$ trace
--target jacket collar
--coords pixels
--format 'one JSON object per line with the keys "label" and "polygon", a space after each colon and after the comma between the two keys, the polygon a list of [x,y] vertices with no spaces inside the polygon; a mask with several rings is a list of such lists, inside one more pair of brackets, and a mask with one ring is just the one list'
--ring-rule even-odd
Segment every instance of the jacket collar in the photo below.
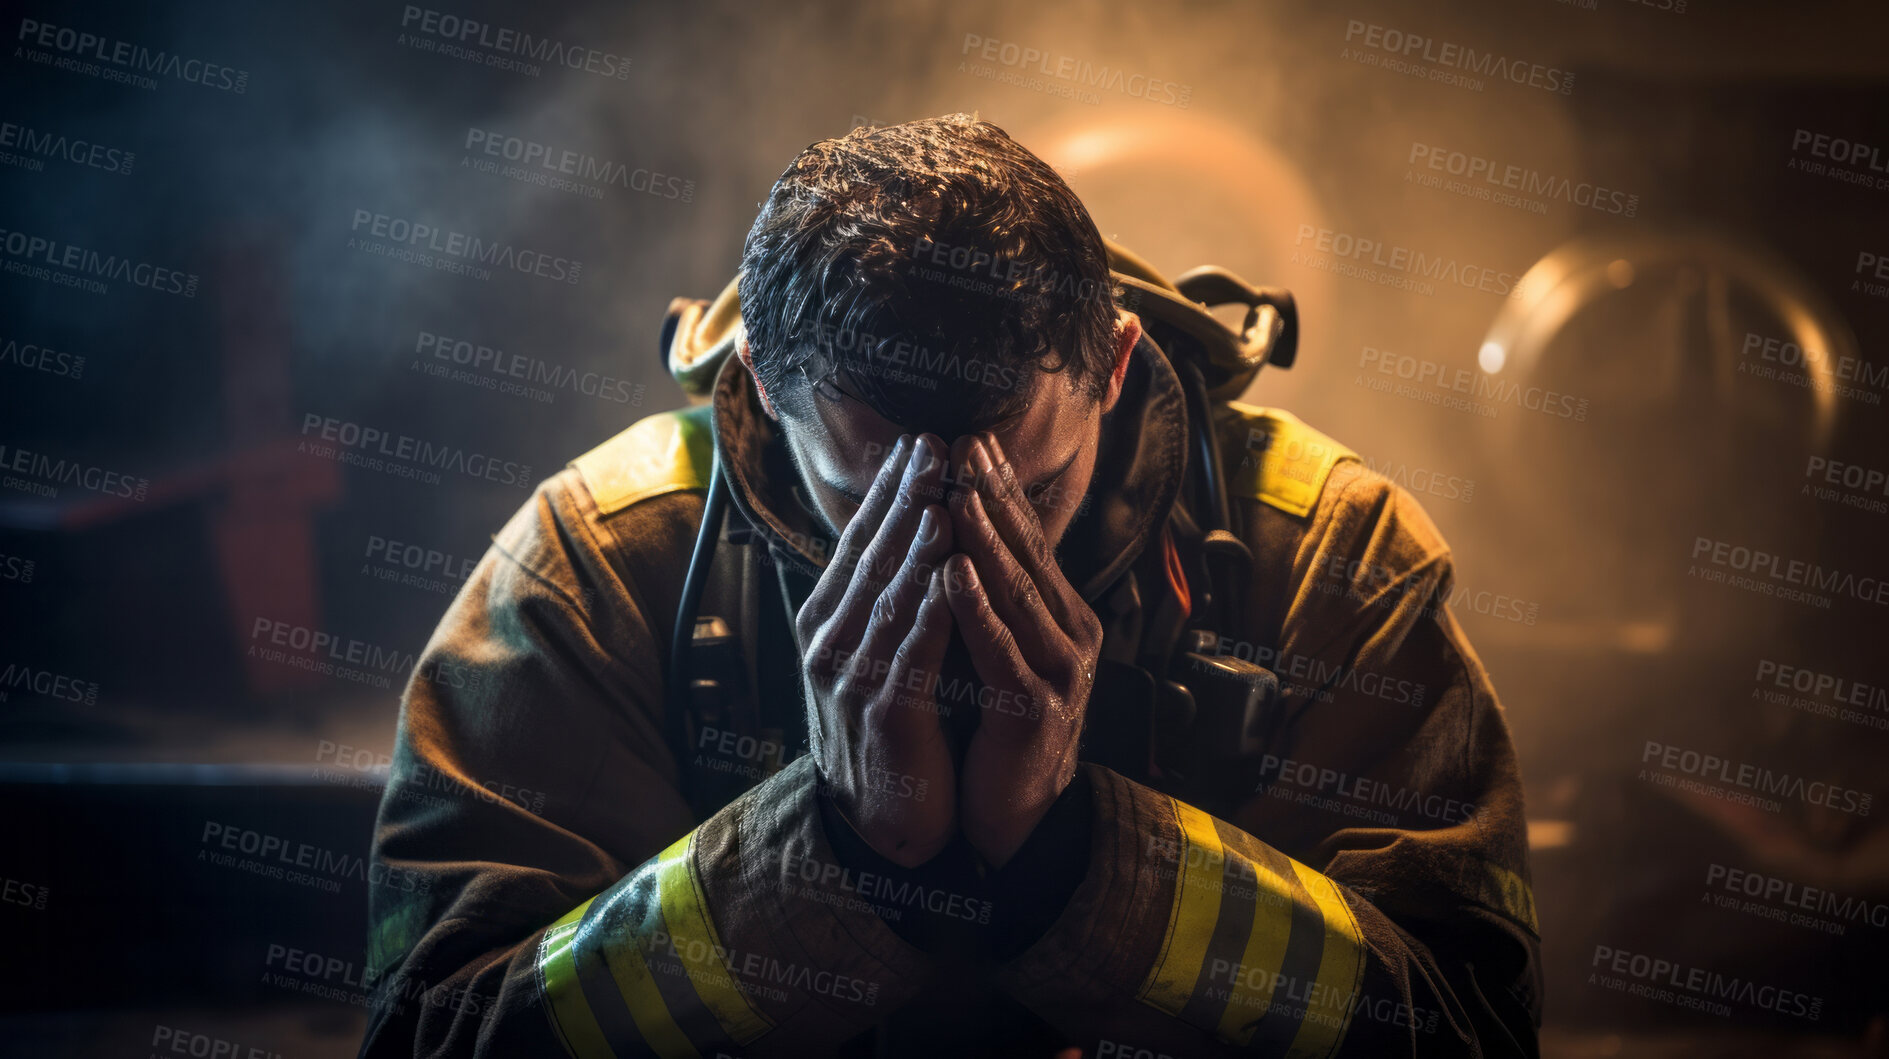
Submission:
{"label": "jacket collar", "polygon": [[[1178,494],[1186,462],[1187,421],[1182,389],[1164,354],[1144,335],[1133,351],[1119,402],[1102,420],[1096,468],[1081,510],[1057,549],[1061,566],[1084,599],[1093,603],[1145,549],[1161,529]],[[802,487],[777,424],[762,410],[752,376],[736,356],[728,356],[711,394],[716,451],[727,476],[735,505],[747,522],[768,538],[769,550],[791,552],[817,571],[823,569],[833,542],[803,501]]]}

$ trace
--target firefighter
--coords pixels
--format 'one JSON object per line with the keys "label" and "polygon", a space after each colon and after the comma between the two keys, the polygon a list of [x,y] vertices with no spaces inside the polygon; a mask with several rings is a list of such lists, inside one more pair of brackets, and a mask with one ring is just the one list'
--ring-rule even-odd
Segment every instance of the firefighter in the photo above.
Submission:
{"label": "firefighter", "polygon": [[[1218,400],[1207,413],[1226,510],[1217,516],[1188,493],[1190,401],[1180,373],[1121,300],[1104,243],[1080,201],[1053,170],[991,124],[960,115],[855,132],[810,146],[779,178],[748,236],[738,283],[713,306],[679,313],[672,348],[731,347],[702,405],[644,419],[545,482],[500,532],[435,632],[405,694],[373,858],[428,884],[372,896],[369,959],[378,994],[362,1055],[643,1055],[1534,1055],[1540,1016],[1538,950],[1519,777],[1504,714],[1486,673],[1448,609],[1452,555],[1415,499],[1291,414]],[[744,559],[692,633],[745,645],[673,687],[675,636],[699,536]],[[1206,681],[1240,666],[1278,678],[1266,708],[1216,720]],[[702,526],[726,504],[727,531]]]}

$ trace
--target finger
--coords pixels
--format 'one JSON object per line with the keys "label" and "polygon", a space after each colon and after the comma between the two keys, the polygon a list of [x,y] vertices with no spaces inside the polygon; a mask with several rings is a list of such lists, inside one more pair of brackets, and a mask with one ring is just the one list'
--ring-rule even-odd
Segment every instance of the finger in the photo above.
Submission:
{"label": "finger", "polygon": [[1023,676],[1031,672],[1019,652],[1015,637],[998,617],[970,559],[961,553],[953,556],[946,566],[945,587],[956,627],[962,636],[980,681],[994,689],[1016,688]]}
{"label": "finger", "polygon": [[934,568],[925,583],[925,593],[919,605],[915,622],[895,651],[891,673],[906,695],[930,697],[942,671],[954,624],[954,613],[947,596],[945,569],[941,566]]}
{"label": "finger", "polygon": [[843,597],[827,623],[834,644],[852,647],[862,644],[877,601],[890,590],[901,568],[901,560],[911,548],[928,501],[942,494],[939,484],[944,468],[942,443],[929,434],[916,439],[905,471],[882,522],[857,563]]}
{"label": "finger", "polygon": [[1022,654],[1039,672],[1048,669],[1054,657],[1068,652],[1071,640],[1045,602],[1035,581],[1023,568],[990,519],[979,492],[959,494],[954,522],[963,529],[956,533],[957,547],[971,558],[996,615],[1017,639]]}
{"label": "finger", "polygon": [[1013,466],[1004,455],[994,434],[986,432],[969,448],[979,495],[984,501],[986,515],[1023,570],[1029,575],[1055,622],[1067,633],[1075,631],[1074,606],[1082,601],[1056,562],[1037,514],[1020,485]]}
{"label": "finger", "polygon": [[870,620],[861,645],[861,655],[873,660],[889,659],[913,627],[917,612],[926,597],[932,577],[953,550],[955,537],[950,516],[940,504],[927,504],[921,513],[920,521],[901,564],[890,586],[872,603]]}
{"label": "finger", "polygon": [[909,435],[901,435],[883,464],[858,511],[846,526],[834,551],[814,588],[796,616],[796,627],[803,650],[809,646],[814,634],[825,622],[843,597],[864,544],[876,533],[892,501],[899,478],[906,466],[912,439]]}

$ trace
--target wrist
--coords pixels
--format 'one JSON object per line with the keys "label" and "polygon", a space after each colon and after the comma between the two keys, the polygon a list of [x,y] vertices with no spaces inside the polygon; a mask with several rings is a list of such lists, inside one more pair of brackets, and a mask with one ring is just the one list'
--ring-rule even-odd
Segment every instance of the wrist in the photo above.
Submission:
{"label": "wrist", "polygon": [[1016,788],[980,792],[982,796],[967,794],[962,824],[966,839],[983,860],[994,868],[1004,867],[1027,841],[1070,785],[1073,774],[1040,784],[1032,784],[1027,791]]}

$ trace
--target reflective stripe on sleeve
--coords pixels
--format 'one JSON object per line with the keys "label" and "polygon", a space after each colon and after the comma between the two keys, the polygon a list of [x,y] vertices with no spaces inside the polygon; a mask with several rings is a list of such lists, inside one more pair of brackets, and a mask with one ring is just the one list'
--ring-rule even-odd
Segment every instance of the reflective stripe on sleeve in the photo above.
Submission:
{"label": "reflective stripe on sleeve", "polygon": [[1222,851],[1210,817],[1192,806],[1170,799],[1186,842],[1176,875],[1176,888],[1167,931],[1161,950],[1140,992],[1140,1000],[1178,1015],[1193,996],[1206,958],[1207,949],[1219,917],[1223,890],[1221,875]]}
{"label": "reflective stripe on sleeve", "polygon": [[747,1045],[773,1027],[771,1021],[750,1003],[724,962],[728,955],[709,916],[707,900],[693,866],[692,832],[604,892],[565,916],[547,932],[539,957],[541,987],[556,1030],[574,1059],[607,1059],[650,1052],[666,1057],[698,1057],[731,1045]]}
{"label": "reflective stripe on sleeve", "polygon": [[728,1037],[736,1044],[747,1045],[773,1027],[771,1021],[753,1006],[734,979],[724,961],[728,954],[708,913],[708,903],[693,865],[693,833],[670,847],[658,858],[662,915],[669,929],[676,955],[700,1003],[707,1007]]}
{"label": "reflective stripe on sleeve", "polygon": [[555,1032],[573,1059],[615,1059],[615,1055],[604,1036],[578,982],[572,943],[578,924],[593,901],[586,901],[563,917],[546,932],[538,953],[540,989]]}
{"label": "reflective stripe on sleeve", "polygon": [[1323,943],[1316,974],[1316,988],[1307,991],[1306,1012],[1288,1055],[1292,1059],[1322,1059],[1337,1052],[1349,1023],[1354,997],[1361,982],[1364,965],[1363,938],[1355,917],[1334,882],[1329,878],[1293,860],[1291,866],[1321,912],[1324,932]]}
{"label": "reflective stripe on sleeve", "polygon": [[1163,944],[1138,996],[1141,1001],[1237,1045],[1254,1045],[1267,1053],[1324,1059],[1342,1044],[1365,964],[1364,940],[1354,915],[1334,881],[1190,805],[1170,799],[1180,834],[1175,890]]}

